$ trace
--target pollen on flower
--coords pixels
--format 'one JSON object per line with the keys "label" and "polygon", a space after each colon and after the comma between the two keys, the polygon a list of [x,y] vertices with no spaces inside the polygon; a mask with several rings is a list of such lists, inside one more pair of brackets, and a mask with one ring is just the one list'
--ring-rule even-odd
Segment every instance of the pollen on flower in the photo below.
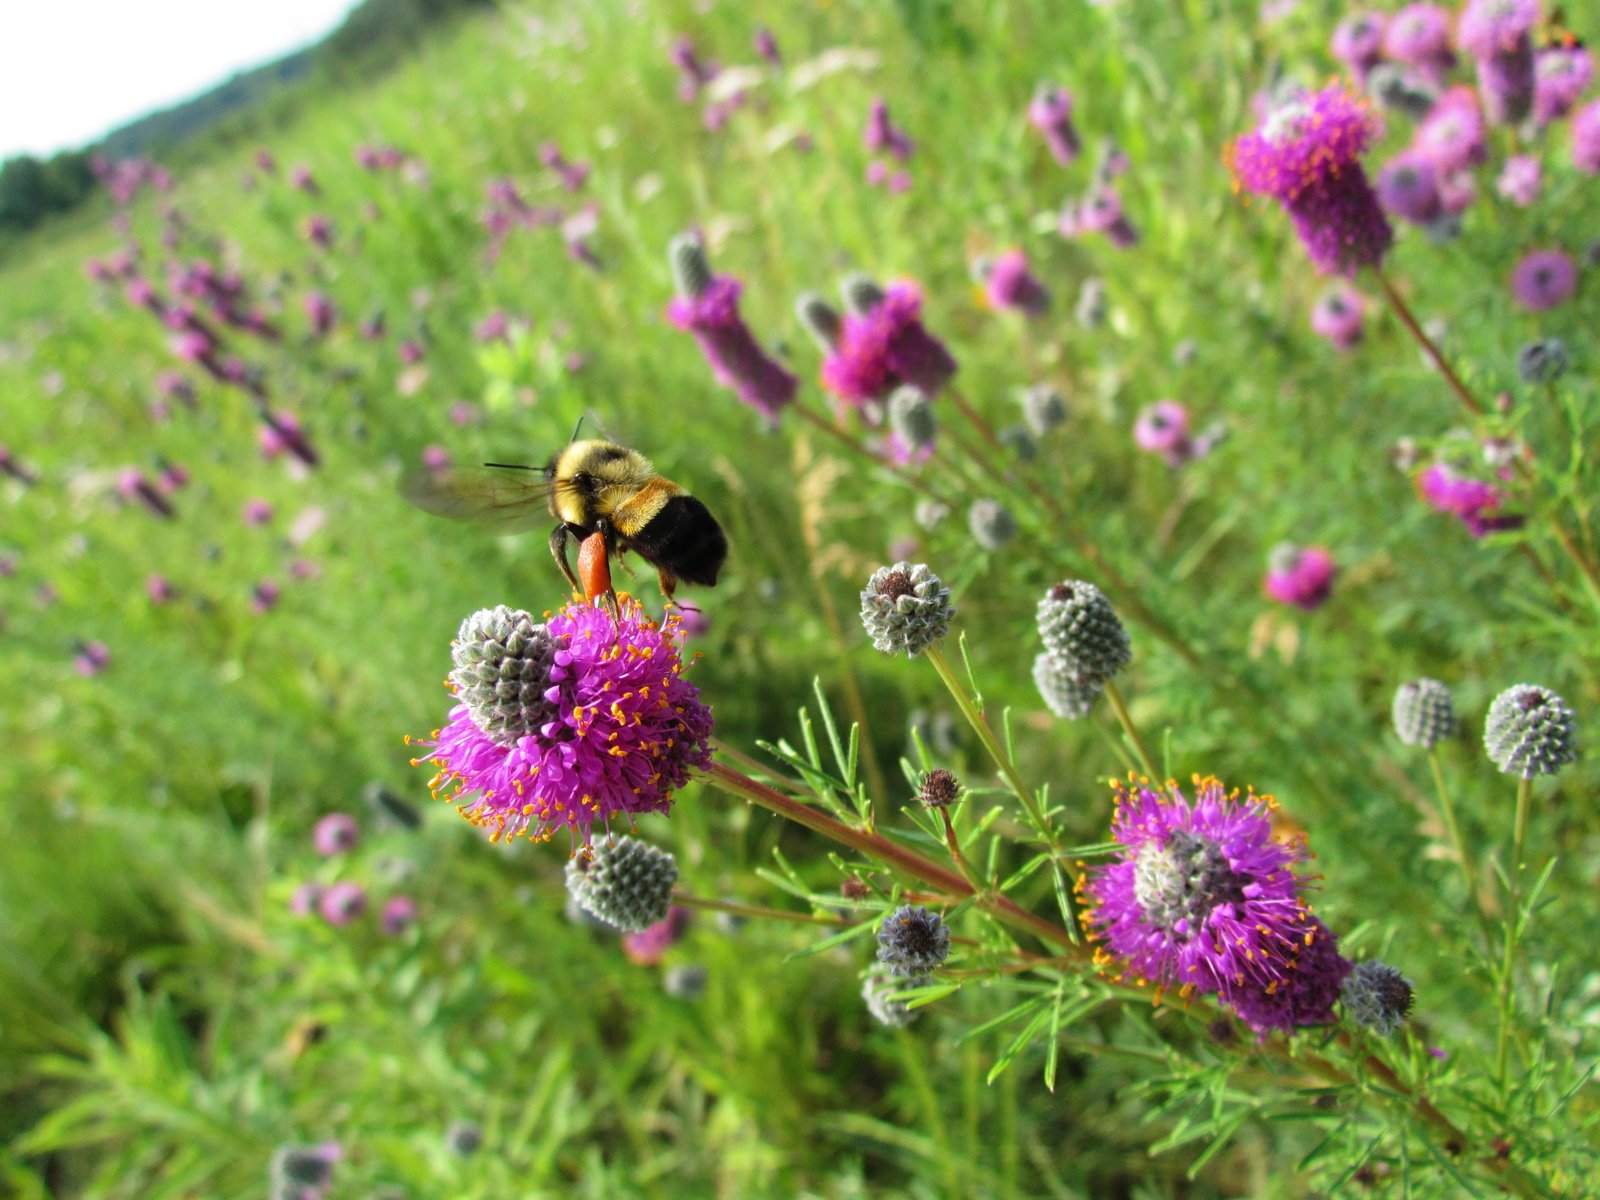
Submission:
{"label": "pollen on flower", "polygon": [[[649,619],[634,599],[622,594],[619,622],[604,610],[575,602],[547,619],[542,631],[566,647],[546,689],[525,700],[541,710],[520,726],[528,731],[512,740],[496,739],[479,726],[469,705],[457,704],[443,730],[416,744],[432,747],[418,762],[438,765],[434,785],[472,821],[495,838],[521,836],[543,841],[564,826],[587,843],[596,820],[669,810],[673,791],[687,782],[691,768],[708,766],[712,718],[694,685],[681,677],[681,662],[669,633]],[[486,650],[482,669],[493,672],[492,650]]]}

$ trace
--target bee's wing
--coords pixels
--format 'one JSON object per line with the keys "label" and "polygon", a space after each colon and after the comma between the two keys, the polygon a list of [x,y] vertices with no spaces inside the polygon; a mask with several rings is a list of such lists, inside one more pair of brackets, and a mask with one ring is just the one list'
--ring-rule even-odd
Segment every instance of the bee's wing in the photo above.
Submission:
{"label": "bee's wing", "polygon": [[474,523],[501,533],[515,533],[538,528],[551,522],[546,502],[552,486],[540,472],[513,472],[482,467],[419,469],[406,472],[399,481],[400,496],[422,510],[446,518]]}

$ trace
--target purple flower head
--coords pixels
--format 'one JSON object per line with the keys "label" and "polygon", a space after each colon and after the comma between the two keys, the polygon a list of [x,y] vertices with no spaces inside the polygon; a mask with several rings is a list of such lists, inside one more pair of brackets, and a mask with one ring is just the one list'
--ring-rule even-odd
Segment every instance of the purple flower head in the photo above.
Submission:
{"label": "purple flower head", "polygon": [[319,458],[296,416],[287,412],[274,413],[262,411],[263,424],[258,433],[258,446],[263,459],[270,460],[287,453],[308,466],[318,465]]}
{"label": "purple flower head", "polygon": [[146,591],[147,597],[152,604],[161,605],[168,603],[177,596],[177,588],[163,576],[157,573],[153,573],[146,578]]}
{"label": "purple flower head", "polygon": [[1288,541],[1274,547],[1267,566],[1267,576],[1262,585],[1268,596],[1282,604],[1287,604],[1309,611],[1321,607],[1333,590],[1333,581],[1340,569],[1333,564],[1333,556],[1320,546],[1296,546]]}
{"label": "purple flower head", "polygon": [[359,839],[359,827],[353,818],[344,813],[331,813],[319,820],[313,830],[313,843],[318,855],[329,857],[349,851],[356,845]]}
{"label": "purple flower head", "polygon": [[1126,217],[1118,193],[1107,183],[1100,183],[1092,188],[1079,205],[1063,214],[1059,228],[1064,237],[1089,232],[1102,232],[1118,248],[1130,248],[1139,244],[1139,234]]}
{"label": "purple flower head", "polygon": [[755,31],[753,43],[757,54],[773,66],[781,66],[783,60],[775,36],[769,28],[762,26]]}
{"label": "purple flower head", "polygon": [[1362,339],[1365,302],[1360,294],[1348,286],[1340,283],[1323,293],[1312,310],[1310,321],[1312,330],[1332,343],[1337,350],[1348,350]]}
{"label": "purple flower head", "polygon": [[271,580],[262,580],[253,586],[251,594],[251,610],[258,615],[263,615],[276,607],[281,595],[281,588],[277,583]]}
{"label": "purple flower head", "polygon": [[1533,118],[1540,125],[1548,125],[1566,116],[1593,80],[1595,73],[1595,65],[1593,53],[1583,46],[1555,46],[1539,51],[1535,61],[1535,87],[1533,103]]}
{"label": "purple flower head", "polygon": [[1029,123],[1040,133],[1054,158],[1063,166],[1070,165],[1081,153],[1081,142],[1072,121],[1073,99],[1067,89],[1041,87],[1035,94],[1028,107],[1027,116]]}
{"label": "purple flower head", "polygon": [[1401,9],[1388,21],[1383,40],[1383,52],[1387,57],[1416,68],[1432,83],[1440,83],[1456,61],[1450,45],[1450,14],[1443,6],[1431,3],[1412,3]]}
{"label": "purple flower head", "polygon": [[1333,1006],[1340,997],[1341,987],[1354,965],[1337,952],[1337,938],[1319,918],[1311,916],[1301,944],[1285,978],[1265,986],[1245,984],[1226,998],[1228,1005],[1262,1037],[1274,1030],[1293,1032],[1300,1027],[1330,1024],[1334,1019]]}
{"label": "purple flower head", "polygon": [[1483,163],[1487,158],[1486,126],[1474,90],[1464,85],[1458,85],[1445,93],[1417,129],[1413,143],[1415,149],[1431,159],[1441,175],[1450,175]]}
{"label": "purple flower head", "polygon": [[404,339],[397,348],[398,355],[402,363],[406,365],[414,365],[422,361],[425,356],[425,350],[422,344],[415,339]]}
{"label": "purple flower head", "polygon": [[97,676],[109,666],[112,658],[110,650],[102,641],[92,641],[85,643],[78,643],[73,661],[74,670],[80,675],[86,678]]}
{"label": "purple flower head", "polygon": [[380,914],[381,927],[386,934],[396,936],[404,932],[417,921],[418,909],[415,901],[408,896],[395,896],[385,903]]}
{"label": "purple flower head", "polygon": [[153,515],[169,519],[175,517],[175,511],[157,485],[136,467],[126,467],[119,472],[116,479],[116,489],[124,500],[140,504]]}
{"label": "purple flower head", "polygon": [[289,903],[290,911],[295,915],[303,917],[311,915],[318,910],[324,890],[323,885],[315,882],[307,882],[298,886],[291,896]]}
{"label": "purple flower head", "polygon": [[1600,100],[1595,100],[1577,112],[1571,120],[1572,146],[1572,161],[1578,171],[1591,175],[1600,174]]}
{"label": "purple flower head", "polygon": [[1443,210],[1435,168],[1428,157],[1415,149],[1404,152],[1384,166],[1379,175],[1376,188],[1380,203],[1387,212],[1417,225],[1426,225],[1438,219]]}
{"label": "purple flower head", "polygon": [[365,912],[367,901],[366,891],[356,883],[345,881],[330,885],[319,897],[318,906],[322,916],[330,925],[343,926],[358,918]]}
{"label": "purple flower head", "polygon": [[474,328],[474,339],[480,342],[487,342],[505,340],[510,328],[510,316],[504,309],[497,309],[480,320]]}
{"label": "purple flower head", "polygon": [[990,307],[996,310],[1014,309],[1030,316],[1041,316],[1049,309],[1050,293],[1031,272],[1026,256],[1022,250],[1013,249],[1005,252],[994,259],[984,280],[985,297]]}
{"label": "purple flower head", "polygon": [[241,519],[246,525],[253,526],[265,525],[271,521],[273,514],[273,510],[271,504],[264,500],[257,498],[246,502],[241,513]]}
{"label": "purple flower head", "polygon": [[1305,94],[1271,112],[1258,130],[1237,139],[1230,148],[1231,167],[1237,188],[1277,199],[1289,213],[1313,263],[1321,272],[1351,275],[1360,267],[1380,263],[1394,236],[1362,168],[1360,158],[1378,132],[1377,122],[1363,103],[1335,83],[1321,92]]}
{"label": "purple flower head", "polygon": [[302,228],[306,239],[319,248],[325,250],[331,247],[333,235],[333,226],[331,220],[325,216],[313,214],[307,217]]}
{"label": "purple flower head", "polygon": [[872,102],[864,132],[864,143],[868,151],[874,153],[886,152],[896,159],[903,161],[909,159],[914,151],[915,144],[906,134],[891,123],[886,102],[881,96]]}
{"label": "purple flower head", "polygon": [[1163,455],[1169,466],[1179,467],[1189,458],[1190,434],[1190,420],[1186,407],[1176,400],[1161,400],[1146,406],[1141,410],[1135,422],[1133,433],[1136,445],[1142,450]]}
{"label": "purple flower head", "polygon": [[1362,12],[1345,19],[1335,28],[1331,42],[1331,52],[1364,87],[1371,69],[1381,61],[1387,20],[1383,14],[1374,12]]}
{"label": "purple flower head", "polygon": [[738,311],[741,283],[729,276],[716,276],[702,293],[692,297],[678,296],[669,303],[666,317],[676,327],[692,333],[707,359],[718,382],[735,391],[741,400],[775,423],[780,410],[792,402],[798,390],[798,380],[762,348]]}
{"label": "purple flower head", "polygon": [[1539,0],[1469,0],[1458,25],[1458,43],[1475,61],[1478,84],[1489,120],[1495,124],[1515,124],[1527,117],[1532,107],[1536,83],[1535,56],[1530,33],[1539,16]]}
{"label": "purple flower head", "polygon": [[292,186],[313,196],[317,195],[320,190],[309,167],[303,164],[293,167],[290,174],[290,181]]}
{"label": "purple flower head", "polygon": [[621,940],[624,952],[630,961],[638,965],[651,966],[659,962],[666,950],[683,937],[690,923],[690,909],[674,905],[669,910],[667,916],[640,931],[624,935]]}
{"label": "purple flower head", "polygon": [[1214,993],[1229,1001],[1236,995],[1281,986],[1292,974],[1314,920],[1299,894],[1299,883],[1292,866],[1308,856],[1303,844],[1275,842],[1270,815],[1272,798],[1229,793],[1217,779],[1195,777],[1195,800],[1191,803],[1173,782],[1158,790],[1114,781],[1117,803],[1111,831],[1121,851],[1109,864],[1091,869],[1080,887],[1090,901],[1086,916],[1093,936],[1104,943],[1106,957],[1121,960],[1122,975],[1191,993]]}
{"label": "purple flower head", "polygon": [[1526,519],[1519,514],[1509,514],[1502,511],[1505,498],[1501,489],[1493,484],[1464,475],[1447,463],[1439,462],[1428,467],[1417,476],[1416,485],[1419,494],[1424,501],[1437,511],[1458,517],[1466,526],[1474,538],[1480,538],[1491,532],[1519,528]]}
{"label": "purple flower head", "polygon": [[498,838],[522,835],[544,841],[564,826],[587,843],[593,825],[645,812],[669,812],[673,791],[687,783],[691,768],[708,766],[712,718],[693,684],[682,677],[683,664],[675,644],[677,616],[669,616],[664,627],[652,623],[635,600],[622,596],[620,623],[603,609],[571,602],[542,626],[554,647],[535,729],[504,741],[488,735],[475,724],[467,704],[458,704],[422,759],[439,767],[431,788],[460,806],[463,815]]}
{"label": "purple flower head", "polygon": [[1558,305],[1570,298],[1576,291],[1578,279],[1577,265],[1573,257],[1560,250],[1541,250],[1528,253],[1514,267],[1511,279],[1512,291],[1517,301],[1531,311],[1545,311]]}
{"label": "purple flower head", "polygon": [[957,371],[957,363],[942,343],[925,329],[920,319],[921,295],[916,285],[902,281],[891,284],[879,301],[863,313],[846,313],[838,340],[821,365],[821,381],[830,392],[859,407],[881,399],[901,383],[911,384],[931,398],[937,395]]}
{"label": "purple flower head", "polygon": [[335,322],[337,314],[333,300],[325,293],[318,291],[308,292],[303,298],[302,305],[313,335],[320,338],[327,335],[331,330]]}
{"label": "purple flower head", "polygon": [[1542,174],[1540,160],[1532,155],[1515,155],[1506,159],[1501,173],[1496,182],[1496,190],[1505,199],[1519,207],[1528,207],[1536,201],[1541,190]]}

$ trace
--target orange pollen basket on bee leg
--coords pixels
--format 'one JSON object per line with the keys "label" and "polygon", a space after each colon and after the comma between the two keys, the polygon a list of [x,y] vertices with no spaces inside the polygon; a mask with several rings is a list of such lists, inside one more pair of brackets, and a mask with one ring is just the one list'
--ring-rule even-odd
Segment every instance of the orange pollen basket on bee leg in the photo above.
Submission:
{"label": "orange pollen basket on bee leg", "polygon": [[612,590],[612,584],[605,538],[602,533],[596,532],[585,538],[581,543],[578,556],[578,576],[584,591],[586,601],[592,604],[597,598],[608,595]]}

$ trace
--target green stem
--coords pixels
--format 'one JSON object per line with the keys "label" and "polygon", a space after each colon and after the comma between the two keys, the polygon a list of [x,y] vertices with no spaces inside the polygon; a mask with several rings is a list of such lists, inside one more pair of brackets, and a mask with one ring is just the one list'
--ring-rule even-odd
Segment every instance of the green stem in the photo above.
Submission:
{"label": "green stem", "polygon": [[672,894],[673,903],[684,907],[723,912],[756,919],[767,919],[803,923],[838,925],[851,924],[846,918],[785,910],[693,895],[675,889]]}
{"label": "green stem", "polygon": [[1475,415],[1484,415],[1485,409],[1454,371],[1437,346],[1421,327],[1399,293],[1380,269],[1375,266],[1371,269],[1391,308],[1436,368],[1443,376],[1466,408]]}
{"label": "green stem", "polygon": [[1032,791],[1022,780],[1019,773],[965,687],[956,676],[953,668],[938,645],[930,645],[924,652],[994,762],[1001,775],[1025,807],[1041,834],[1049,834],[1048,822]]}
{"label": "green stem", "polygon": [[1105,685],[1104,692],[1114,711],[1117,718],[1134,749],[1142,769],[1151,780],[1159,782],[1160,776],[1154,765],[1154,760],[1131,718],[1118,688],[1113,680],[1108,680]]}
{"label": "green stem", "polygon": [[1428,759],[1435,785],[1440,808],[1463,879],[1469,901],[1487,938],[1492,946],[1492,930],[1478,890],[1474,866],[1460,828],[1450,791],[1444,775],[1437,746],[1428,750]]}
{"label": "green stem", "polygon": [[1496,1077],[1503,1095],[1508,1081],[1510,1038],[1514,991],[1515,957],[1522,923],[1521,900],[1521,870],[1528,816],[1531,805],[1532,779],[1524,776],[1519,782],[1514,827],[1512,853],[1506,872],[1509,892],[1508,909],[1505,915],[1505,945],[1500,981],[1499,1025],[1496,1052]]}

